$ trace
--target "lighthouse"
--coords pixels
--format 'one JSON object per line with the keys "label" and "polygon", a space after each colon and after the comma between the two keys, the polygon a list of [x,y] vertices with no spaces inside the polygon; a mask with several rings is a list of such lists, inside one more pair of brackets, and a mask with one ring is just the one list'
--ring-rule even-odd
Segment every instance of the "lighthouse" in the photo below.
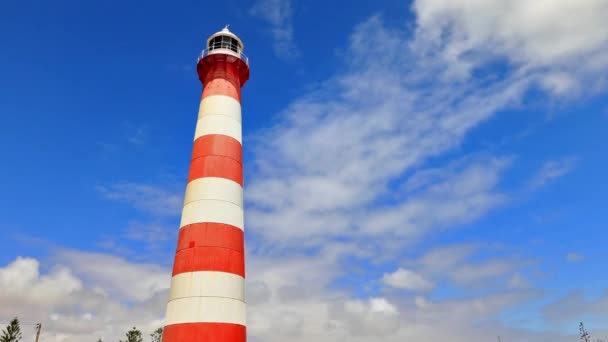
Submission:
{"label": "lighthouse", "polygon": [[198,57],[197,72],[203,88],[199,109],[180,225],[162,342],[242,342],[246,341],[246,307],[244,291],[245,273],[242,144],[241,105],[241,88],[249,78],[249,62],[243,51],[244,45],[240,39],[226,27],[209,38],[206,47]]}

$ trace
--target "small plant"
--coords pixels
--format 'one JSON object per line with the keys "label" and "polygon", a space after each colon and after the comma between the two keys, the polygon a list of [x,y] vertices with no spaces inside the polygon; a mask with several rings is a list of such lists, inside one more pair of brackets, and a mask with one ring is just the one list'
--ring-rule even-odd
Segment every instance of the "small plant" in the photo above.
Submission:
{"label": "small plant", "polygon": [[0,338],[0,342],[17,342],[21,340],[22,339],[22,335],[18,318],[15,317],[14,319],[10,321],[9,325],[3,330],[2,335]]}
{"label": "small plant", "polygon": [[150,335],[151,337],[151,341],[154,342],[161,342],[162,338],[163,329],[162,327],[157,329]]}
{"label": "small plant", "polygon": [[580,338],[582,341],[589,342],[591,337],[591,336],[586,330],[584,326],[583,322],[580,322],[579,326]]}
{"label": "small plant", "polygon": [[[139,330],[135,327],[134,326],[131,330],[126,333],[126,335],[127,339],[124,342],[143,342],[143,336],[140,330]],[[122,339],[120,342],[123,342]]]}

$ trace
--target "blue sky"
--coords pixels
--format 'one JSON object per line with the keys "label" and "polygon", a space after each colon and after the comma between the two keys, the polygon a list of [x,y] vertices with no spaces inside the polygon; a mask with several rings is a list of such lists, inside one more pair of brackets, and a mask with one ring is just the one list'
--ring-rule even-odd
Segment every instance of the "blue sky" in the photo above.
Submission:
{"label": "blue sky", "polygon": [[251,79],[243,89],[243,115],[248,263],[249,333],[251,341],[333,341],[341,337],[357,341],[398,341],[425,336],[427,340],[480,341],[500,335],[518,341],[571,341],[583,319],[594,337],[608,339],[606,264],[602,260],[608,240],[604,210],[608,192],[606,170],[608,32],[602,25],[608,6],[605,0],[551,2],[435,0],[360,2],[299,2],[288,0],[207,2],[98,2],[64,1],[3,4],[0,12],[1,134],[0,228],[5,240],[0,259],[0,321],[17,314],[26,321],[44,321],[48,341],[81,341],[85,335],[115,339],[134,323],[150,332],[162,322],[201,86],[195,72],[195,60],[207,37],[227,24],[243,39],[251,64]]}

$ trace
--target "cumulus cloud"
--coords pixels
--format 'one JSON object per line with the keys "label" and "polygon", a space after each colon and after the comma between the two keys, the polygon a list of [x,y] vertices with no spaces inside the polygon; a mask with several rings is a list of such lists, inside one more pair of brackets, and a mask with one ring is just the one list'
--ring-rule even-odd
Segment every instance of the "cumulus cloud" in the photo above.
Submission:
{"label": "cumulus cloud", "polygon": [[359,300],[350,300],[339,304],[335,307],[331,309],[330,317],[335,318],[340,317],[339,321],[344,324],[345,329],[353,336],[383,336],[395,334],[399,328],[399,312],[396,306],[391,303],[385,298],[379,297],[375,297],[365,301]]}
{"label": "cumulus cloud", "polygon": [[67,265],[84,279],[104,290],[108,294],[127,302],[148,300],[157,292],[168,289],[171,274],[170,269],[153,264],[132,263],[122,258],[110,255],[98,253],[92,253],[70,250],[61,250],[55,255],[55,259],[62,264]]}
{"label": "cumulus cloud", "polygon": [[[131,326],[136,325],[145,332],[151,331],[161,325],[168,293],[169,277],[166,269],[157,274],[144,265],[127,263],[125,260],[118,262],[116,257],[105,255],[71,251],[66,254],[57,255],[49,270],[42,270],[38,259],[18,257],[11,263],[0,266],[0,316],[7,318],[17,316],[24,322],[42,322],[44,327],[41,339],[45,341],[64,342],[76,342],[101,337],[105,340],[118,340]],[[24,340],[33,339],[34,329],[22,328]],[[138,294],[128,289],[129,287],[142,292]],[[82,258],[79,260],[64,260],[64,258]],[[148,286],[158,282],[159,286]]]}
{"label": "cumulus cloud", "polygon": [[[524,299],[525,295],[505,295],[456,300],[432,301],[420,297],[415,303],[402,297],[376,296],[354,299],[347,289],[339,289],[328,286],[336,274],[340,274],[341,266],[336,260],[337,255],[348,253],[350,249],[340,246],[327,248],[319,255],[284,258],[262,257],[249,258],[248,268],[249,274],[248,285],[254,283],[256,290],[262,289],[264,301],[256,301],[248,306],[248,321],[249,337],[255,341],[279,342],[287,340],[300,342],[309,341],[334,341],[338,339],[347,339],[355,341],[374,341],[380,338],[386,341],[397,341],[424,336],[433,342],[452,335],[452,341],[465,341],[485,336],[492,337],[496,329],[478,330],[473,334],[462,328],[470,321],[496,313]],[[301,291],[291,291],[289,297],[282,296],[280,291],[286,287],[297,288]],[[463,315],[452,315],[456,311]]]}
{"label": "cumulus cloud", "polygon": [[398,268],[395,272],[391,273],[385,273],[382,279],[383,283],[387,285],[395,288],[413,290],[428,290],[433,288],[434,284],[429,281],[419,274],[413,271],[401,268]]}
{"label": "cumulus cloud", "polygon": [[261,304],[267,302],[269,299],[271,294],[271,290],[266,282],[257,280],[259,281],[249,281],[246,289],[247,293],[246,297],[249,304]]}
{"label": "cumulus cloud", "polygon": [[[549,334],[540,335],[513,330],[500,326],[482,324],[470,330],[469,322],[484,320],[529,298],[528,293],[508,293],[457,299],[430,300],[423,297],[377,296],[355,299],[348,290],[327,287],[342,268],[335,258],[349,252],[351,247],[340,245],[326,248],[321,254],[312,257],[300,256],[287,258],[257,257],[248,262],[248,324],[249,338],[253,341],[278,342],[288,340],[296,342],[314,341],[327,342],[345,338],[360,342],[374,341],[379,338],[391,342],[396,342],[423,336],[431,341],[439,341],[452,335],[452,341],[467,341],[491,338],[497,332],[515,339],[522,336],[543,340],[568,341],[560,336]],[[0,309],[6,315],[17,315],[25,321],[42,321],[45,326],[44,341],[75,342],[98,336],[106,340],[117,340],[134,324],[146,333],[161,325],[165,309],[170,271],[157,266],[131,262],[109,255],[75,251],[61,251],[50,260],[68,262],[60,271],[41,272],[35,259],[20,259],[0,268],[1,287],[21,291],[22,296],[14,302],[7,301],[0,295],[3,305]],[[31,288],[37,283],[46,283],[45,288],[36,289],[42,293],[51,293],[48,289],[63,288],[52,302],[39,302],[29,306],[24,306],[32,296]],[[297,288],[287,298],[280,294],[285,287]],[[16,274],[22,274],[24,279],[16,280]],[[100,272],[98,268],[112,269]],[[51,279],[47,283],[39,279]]]}
{"label": "cumulus cloud", "polygon": [[32,309],[34,308],[55,305],[62,302],[63,299],[71,294],[81,290],[83,286],[80,280],[74,276],[71,270],[61,265],[57,265],[50,270],[47,274],[40,274],[38,259],[18,257],[16,260],[0,269],[0,287],[2,290],[0,293],[0,302],[4,303],[0,307],[0,312],[3,317],[8,317],[15,314],[9,310],[18,304]]}

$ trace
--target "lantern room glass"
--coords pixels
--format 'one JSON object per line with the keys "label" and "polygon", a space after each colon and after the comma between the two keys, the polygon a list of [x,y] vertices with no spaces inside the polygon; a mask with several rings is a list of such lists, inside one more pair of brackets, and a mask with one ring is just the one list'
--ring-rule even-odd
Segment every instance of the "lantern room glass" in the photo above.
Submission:
{"label": "lantern room glass", "polygon": [[210,41],[208,46],[209,50],[222,49],[228,49],[236,53],[241,53],[242,48],[238,40],[234,39],[233,37],[227,36],[217,36]]}

